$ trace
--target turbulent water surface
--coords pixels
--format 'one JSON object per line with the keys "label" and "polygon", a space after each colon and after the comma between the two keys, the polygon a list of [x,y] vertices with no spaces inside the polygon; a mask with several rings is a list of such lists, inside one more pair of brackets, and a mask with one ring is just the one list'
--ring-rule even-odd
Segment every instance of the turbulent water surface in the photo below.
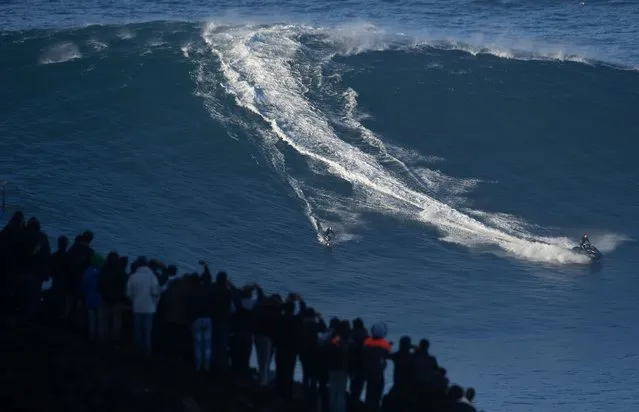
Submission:
{"label": "turbulent water surface", "polygon": [[[639,148],[636,115],[639,104],[639,4],[620,1],[403,1],[371,3],[326,0],[309,5],[297,0],[210,3],[121,1],[117,3],[67,1],[6,2],[0,5],[0,78],[0,179],[9,180],[9,206],[39,216],[51,236],[92,228],[100,250],[161,256],[187,270],[201,257],[242,280],[257,280],[272,290],[298,290],[327,316],[337,315],[387,321],[394,341],[403,333],[430,338],[434,351],[455,382],[477,387],[482,409],[512,411],[637,410],[635,388],[639,383],[637,266]],[[569,250],[586,231],[605,256],[597,265]],[[324,247],[320,231],[329,224],[338,232],[333,248]]]}

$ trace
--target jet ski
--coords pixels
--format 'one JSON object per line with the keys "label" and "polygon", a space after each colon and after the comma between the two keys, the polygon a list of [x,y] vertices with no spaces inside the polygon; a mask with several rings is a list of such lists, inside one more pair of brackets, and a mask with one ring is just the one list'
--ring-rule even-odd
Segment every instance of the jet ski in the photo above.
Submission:
{"label": "jet ski", "polygon": [[596,247],[591,244],[587,243],[589,244],[581,244],[583,245],[573,247],[573,252],[590,257],[593,260],[598,260],[602,258],[602,254],[601,253]]}

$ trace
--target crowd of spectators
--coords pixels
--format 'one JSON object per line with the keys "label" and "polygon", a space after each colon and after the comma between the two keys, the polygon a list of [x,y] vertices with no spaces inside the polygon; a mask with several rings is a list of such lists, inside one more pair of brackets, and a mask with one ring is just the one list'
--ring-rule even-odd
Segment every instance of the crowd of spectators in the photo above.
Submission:
{"label": "crowd of spectators", "polygon": [[[429,341],[423,338],[415,344],[409,336],[401,337],[396,351],[387,339],[387,327],[382,322],[368,326],[359,318],[352,320],[333,318],[327,321],[298,294],[268,294],[257,284],[237,285],[222,271],[213,276],[207,264],[201,260],[201,272],[179,274],[177,267],[141,256],[132,261],[114,251],[103,257],[92,248],[93,233],[88,231],[76,236],[72,243],[64,236],[57,238],[57,250],[52,252],[48,238],[35,217],[26,221],[22,212],[16,212],[0,233],[0,300],[3,312],[18,314],[26,318],[41,318],[84,333],[89,340],[117,346],[131,344],[137,346],[142,356],[164,356],[169,361],[188,363],[203,374],[248,380],[285,398],[304,397],[309,403],[309,409],[333,412],[362,411],[473,411],[474,390],[450,384],[446,371],[429,351]],[[393,383],[385,395],[385,373],[388,363],[393,363]],[[301,365],[301,383],[297,386],[294,381],[297,362]],[[257,359],[257,368],[252,368],[250,362],[253,351]]]}

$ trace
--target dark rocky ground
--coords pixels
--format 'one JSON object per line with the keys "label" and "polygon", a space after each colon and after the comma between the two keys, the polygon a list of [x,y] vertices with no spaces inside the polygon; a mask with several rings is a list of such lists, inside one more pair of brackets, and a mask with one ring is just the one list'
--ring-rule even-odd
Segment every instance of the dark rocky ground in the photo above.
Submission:
{"label": "dark rocky ground", "polygon": [[283,401],[269,389],[260,389],[252,381],[239,379],[227,374],[215,377],[199,375],[186,366],[157,357],[151,358],[139,355],[133,348],[118,348],[110,345],[89,343],[86,339],[60,327],[25,321],[11,316],[0,316],[0,410],[5,411],[124,412],[181,412],[215,411],[246,412],[253,411],[266,412],[275,411],[306,412],[315,409],[300,401]]}

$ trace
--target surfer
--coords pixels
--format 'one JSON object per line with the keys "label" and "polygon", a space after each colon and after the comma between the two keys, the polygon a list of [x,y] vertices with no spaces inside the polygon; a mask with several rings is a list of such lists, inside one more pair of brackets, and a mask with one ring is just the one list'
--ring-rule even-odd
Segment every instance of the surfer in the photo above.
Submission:
{"label": "surfer", "polygon": [[325,231],[323,235],[325,240],[328,242],[329,242],[333,239],[334,235],[334,232],[330,226],[325,230]]}

